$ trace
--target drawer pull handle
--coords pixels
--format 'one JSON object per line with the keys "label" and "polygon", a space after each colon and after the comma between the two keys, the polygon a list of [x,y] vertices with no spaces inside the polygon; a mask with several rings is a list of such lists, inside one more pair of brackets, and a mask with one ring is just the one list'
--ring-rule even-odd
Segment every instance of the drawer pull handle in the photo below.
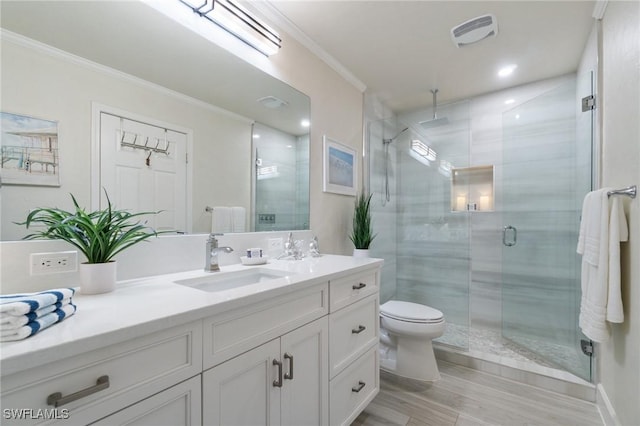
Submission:
{"label": "drawer pull handle", "polygon": [[360,283],[357,285],[353,285],[352,288],[354,290],[359,290],[367,286],[366,285],[365,283]]}
{"label": "drawer pull handle", "polygon": [[47,399],[47,404],[56,407],[58,407],[69,403],[85,397],[103,390],[109,388],[110,384],[108,375],[98,377],[96,384],[90,387],[71,394],[63,397],[62,393],[58,392],[50,394]]}
{"label": "drawer pull handle", "polygon": [[352,334],[358,334],[362,332],[366,329],[366,327],[362,325],[359,325],[357,329],[352,329]]}
{"label": "drawer pull handle", "polygon": [[278,366],[278,379],[277,379],[273,381],[273,386],[276,387],[282,387],[283,383],[282,362],[278,361],[275,358],[272,363],[273,365]]}
{"label": "drawer pull handle", "polygon": [[361,381],[359,381],[358,384],[358,386],[352,388],[352,392],[359,393],[365,386],[365,382]]}
{"label": "drawer pull handle", "polygon": [[294,371],[294,356],[288,353],[285,353],[284,356],[285,359],[289,359],[289,373],[285,373],[284,375],[284,379],[287,379],[292,380],[294,377],[293,373]]}

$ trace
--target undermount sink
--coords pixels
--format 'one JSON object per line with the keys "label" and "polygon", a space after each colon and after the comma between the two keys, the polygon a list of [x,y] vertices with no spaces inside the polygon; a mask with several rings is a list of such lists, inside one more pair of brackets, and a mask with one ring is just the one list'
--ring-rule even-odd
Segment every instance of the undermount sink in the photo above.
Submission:
{"label": "undermount sink", "polygon": [[200,277],[173,281],[177,284],[209,292],[217,292],[259,283],[290,276],[292,272],[272,270],[264,268],[256,268],[247,270],[228,272],[215,272],[210,275]]}

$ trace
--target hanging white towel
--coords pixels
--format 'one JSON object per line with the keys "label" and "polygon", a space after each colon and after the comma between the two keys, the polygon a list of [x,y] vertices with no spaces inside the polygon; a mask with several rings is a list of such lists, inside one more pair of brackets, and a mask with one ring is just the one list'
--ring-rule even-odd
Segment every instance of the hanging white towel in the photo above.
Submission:
{"label": "hanging white towel", "polygon": [[213,207],[212,218],[211,233],[226,233],[232,231],[232,209],[229,207],[221,207]]}
{"label": "hanging white towel", "polygon": [[611,188],[606,188],[587,194],[584,201],[577,252],[583,255],[581,270],[581,284],[582,292],[579,324],[584,334],[591,339],[597,342],[603,342],[609,340],[610,332],[607,322],[620,322],[624,320],[622,305],[620,285],[620,242],[628,240],[628,230],[626,220],[618,197],[608,197],[607,193]]}
{"label": "hanging white towel", "polygon": [[246,210],[244,207],[232,207],[232,232],[245,232]]}

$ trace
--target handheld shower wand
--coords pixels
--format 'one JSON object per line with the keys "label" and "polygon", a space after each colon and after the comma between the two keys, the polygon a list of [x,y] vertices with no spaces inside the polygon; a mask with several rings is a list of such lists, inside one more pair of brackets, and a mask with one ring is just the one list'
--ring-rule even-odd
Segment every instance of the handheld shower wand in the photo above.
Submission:
{"label": "handheld shower wand", "polygon": [[410,128],[406,127],[398,133],[393,137],[388,139],[383,139],[384,153],[385,176],[384,187],[385,195],[383,199],[382,204],[384,206],[390,201],[389,178],[389,173],[388,169],[389,165],[389,145],[397,138],[403,133]]}

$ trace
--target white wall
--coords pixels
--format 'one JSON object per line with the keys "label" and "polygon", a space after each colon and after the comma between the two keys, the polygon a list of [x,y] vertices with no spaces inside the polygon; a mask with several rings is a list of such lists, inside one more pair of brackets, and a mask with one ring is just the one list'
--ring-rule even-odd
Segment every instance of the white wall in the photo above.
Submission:
{"label": "white wall", "polygon": [[[146,117],[193,129],[194,151],[191,156],[193,163],[193,232],[210,232],[210,214],[203,211],[206,205],[235,205],[250,208],[251,124],[249,120],[203,103],[191,102],[162,90],[154,89],[140,81],[90,66],[88,62],[73,60],[71,56],[56,53],[52,50],[14,38],[3,37],[1,41],[2,62],[1,91],[2,111],[58,121],[61,164],[61,188],[18,186],[3,186],[2,191],[2,240],[15,240],[24,235],[24,228],[16,226],[11,222],[24,220],[30,208],[37,206],[57,206],[61,208],[72,208],[69,193],[73,193],[82,206],[90,207],[91,139],[91,104],[96,102]],[[212,185],[211,182],[224,182],[224,185]],[[236,167],[246,163],[246,168]]]}
{"label": "white wall", "polygon": [[[602,22],[602,111],[603,117],[602,186],[620,188],[634,184],[640,186],[640,1],[609,1]],[[633,200],[625,197],[623,201],[625,213],[629,223],[629,242],[621,244],[622,268],[622,291],[625,319],[624,323],[613,325],[613,336],[610,342],[600,345],[599,368],[601,385],[610,401],[621,425],[638,425],[640,417],[640,310],[640,197]]]}
{"label": "white wall", "polygon": [[[310,228],[318,237],[321,250],[326,253],[343,254],[352,254],[353,246],[348,237],[351,226],[354,203],[354,197],[322,192],[323,166],[322,138],[324,134],[354,149],[359,153],[363,152],[363,93],[348,82],[324,62],[287,34],[278,28],[282,39],[282,48],[278,54],[267,59],[253,62],[265,71],[298,89],[310,97],[311,101],[310,162]],[[358,167],[358,184],[360,189],[362,184],[362,159],[360,155]]]}

